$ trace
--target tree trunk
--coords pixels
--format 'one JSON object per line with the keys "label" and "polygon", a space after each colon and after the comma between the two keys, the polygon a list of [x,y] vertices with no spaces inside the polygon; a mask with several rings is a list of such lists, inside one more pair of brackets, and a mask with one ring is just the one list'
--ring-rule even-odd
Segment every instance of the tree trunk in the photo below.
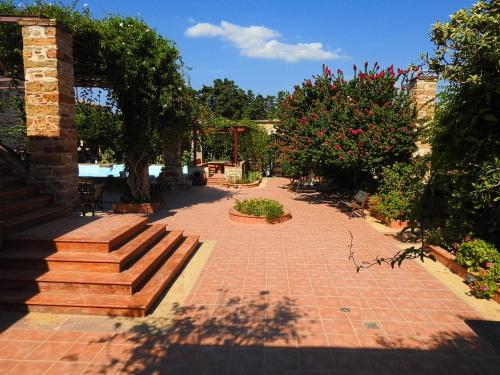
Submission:
{"label": "tree trunk", "polygon": [[127,165],[128,164],[129,173],[127,182],[131,192],[132,196],[134,202],[141,203],[150,201],[149,165],[147,155],[144,153],[133,153],[128,155]]}

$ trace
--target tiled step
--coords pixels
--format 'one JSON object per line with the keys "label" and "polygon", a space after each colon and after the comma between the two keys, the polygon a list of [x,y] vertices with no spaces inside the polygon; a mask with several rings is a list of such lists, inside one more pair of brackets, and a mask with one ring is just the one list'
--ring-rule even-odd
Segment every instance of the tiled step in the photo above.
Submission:
{"label": "tiled step", "polygon": [[17,269],[0,269],[0,288],[8,290],[17,289],[56,292],[69,292],[99,294],[131,294],[140,288],[143,283],[171,253],[182,238],[182,231],[172,231],[165,236],[128,269],[120,273],[92,272],[52,271]]}
{"label": "tiled step", "polygon": [[13,187],[2,189],[0,191],[0,201],[9,201],[22,199],[27,197],[31,197],[37,193],[38,193],[38,188],[34,186],[28,185],[23,186]]}
{"label": "tiled step", "polygon": [[[144,230],[147,224],[147,218],[142,216],[132,215],[118,215],[120,216],[94,217],[69,217],[53,222],[7,236],[5,242],[5,248],[12,248],[34,250],[57,251],[84,252],[101,252],[108,253],[139,233]],[[111,229],[107,228],[109,225]]]}
{"label": "tiled step", "polygon": [[11,171],[10,167],[5,164],[0,164],[0,176],[3,176],[12,175],[12,171]]}
{"label": "tiled step", "polygon": [[57,206],[49,207],[31,212],[8,219],[4,221],[6,233],[10,233],[28,228],[38,224],[44,223],[50,220],[62,217],[66,215],[64,208]]}
{"label": "tiled step", "polygon": [[26,249],[21,251],[11,244],[12,247],[0,252],[0,263],[4,268],[15,269],[24,269],[52,271],[111,272],[120,272],[141,255],[156,242],[159,238],[165,234],[165,225],[148,225],[145,230],[128,242],[111,253],[87,252],[71,252],[67,251],[49,252],[41,250],[34,250]]}
{"label": "tiled step", "polygon": [[36,211],[43,208],[50,206],[53,200],[52,196],[48,195],[39,195],[37,196],[31,197],[20,200],[16,200],[12,201],[9,200],[5,201],[0,201],[0,220],[19,215],[32,211]]}
{"label": "tiled step", "polygon": [[0,188],[7,188],[20,185],[24,182],[24,178],[17,176],[4,176],[0,175]]}
{"label": "tiled step", "polygon": [[0,296],[0,307],[4,309],[47,312],[123,316],[144,316],[154,304],[167,285],[171,283],[198,246],[198,237],[187,237],[177,248],[173,254],[167,259],[143,287],[137,292],[132,295],[113,295],[43,292],[39,293],[26,291],[1,291]]}

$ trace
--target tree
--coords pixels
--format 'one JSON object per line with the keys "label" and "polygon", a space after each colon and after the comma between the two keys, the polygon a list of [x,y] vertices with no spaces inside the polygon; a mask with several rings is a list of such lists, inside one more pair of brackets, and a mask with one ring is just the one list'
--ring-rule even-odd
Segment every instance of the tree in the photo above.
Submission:
{"label": "tree", "polygon": [[370,70],[365,62],[364,71],[358,71],[354,65],[354,78],[350,80],[345,79],[342,71],[338,70],[335,76],[325,65],[322,75],[304,81],[301,86],[296,85],[293,94],[281,103],[280,114],[282,121],[277,131],[277,149],[281,154],[279,161],[294,175],[304,175],[313,172],[321,174],[333,169],[338,173],[347,173],[354,178],[354,183],[359,189],[373,182],[373,177],[379,177],[383,167],[398,162],[408,161],[415,148],[416,129],[415,124],[415,110],[408,84],[417,68],[394,71],[393,66],[381,71],[377,63]]}
{"label": "tree", "polygon": [[421,207],[428,221],[427,225],[442,233],[441,244],[450,246],[454,242],[460,242],[467,235],[477,236],[493,242],[500,247],[500,84],[500,3],[494,0],[480,1],[469,10],[462,9],[453,14],[447,23],[435,23],[430,34],[435,46],[434,55],[426,58],[429,68],[448,84],[441,95],[434,122],[432,126],[432,163],[431,178]]}
{"label": "tree", "polygon": [[[177,96],[182,66],[180,55],[173,42],[163,37],[138,18],[111,16],[101,19],[94,19],[88,9],[81,13],[76,8],[76,4],[69,6],[39,1],[21,8],[14,6],[11,1],[1,1],[0,12],[6,14],[29,15],[36,14],[49,18],[55,18],[61,26],[72,32],[74,39],[74,52],[75,84],[83,86],[100,87],[108,90],[109,95],[108,99],[122,118],[123,124],[121,128],[124,157],[129,174],[127,182],[134,201],[141,202],[150,200],[148,165],[158,152],[158,145],[161,141],[161,130],[165,125],[163,114],[175,100],[165,103],[166,98]],[[22,43],[19,28],[11,25],[0,25],[0,45],[9,46],[9,51],[0,47],[0,60],[3,66],[2,70],[10,76],[17,78],[22,77]]]}

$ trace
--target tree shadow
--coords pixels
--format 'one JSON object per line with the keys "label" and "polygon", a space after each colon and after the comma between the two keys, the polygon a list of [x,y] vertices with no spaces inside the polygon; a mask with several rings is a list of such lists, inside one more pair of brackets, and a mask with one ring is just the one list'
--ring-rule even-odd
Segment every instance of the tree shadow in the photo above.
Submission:
{"label": "tree shadow", "polygon": [[[172,317],[140,322],[127,331],[102,337],[94,342],[106,344],[100,364],[96,364],[93,369],[96,373],[107,374],[119,368],[122,374],[322,374],[492,374],[498,370],[500,358],[493,350],[490,344],[472,331],[448,328],[425,336],[420,333],[408,335],[404,332],[390,336],[382,334],[365,335],[331,334],[325,342],[313,340],[320,335],[302,329],[298,322],[315,322],[315,317],[295,305],[293,298],[283,297],[270,303],[270,295],[264,291],[252,298],[227,296],[222,305],[215,306],[188,304],[183,306],[175,305],[172,310]],[[486,322],[497,326],[499,322]]]}
{"label": "tree shadow", "polygon": [[173,190],[162,193],[162,197],[164,202],[164,209],[157,213],[150,215],[150,221],[154,221],[175,215],[176,211],[180,209],[189,207],[191,208],[197,205],[202,204],[215,202],[221,200],[230,200],[237,192],[225,190],[210,186],[194,186],[187,190]]}

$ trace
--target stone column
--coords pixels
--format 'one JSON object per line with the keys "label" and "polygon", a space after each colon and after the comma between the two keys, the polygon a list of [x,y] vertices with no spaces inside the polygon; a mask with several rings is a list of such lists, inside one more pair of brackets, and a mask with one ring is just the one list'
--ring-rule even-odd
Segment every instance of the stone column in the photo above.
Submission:
{"label": "stone column", "polygon": [[164,168],[162,172],[162,183],[172,189],[181,186],[185,186],[185,180],[183,176],[181,159],[182,155],[181,146],[181,138],[178,132],[172,128],[167,128],[164,141]]}
{"label": "stone column", "polygon": [[25,96],[28,140],[31,156],[30,173],[35,180],[41,182],[44,187],[55,194],[56,202],[66,207],[69,214],[78,208],[78,181],[77,144],[75,114],[72,36],[58,27],[55,20],[40,19],[18,22],[22,26],[23,48],[23,56],[25,76]]}
{"label": "stone column", "polygon": [[[411,87],[413,91],[417,110],[417,124],[420,126],[424,126],[430,122],[433,119],[435,111],[435,104],[437,84],[437,79],[434,75],[424,74],[415,79],[411,83]],[[431,151],[431,147],[429,144],[418,141],[416,144],[418,148],[417,154],[424,155]]]}

